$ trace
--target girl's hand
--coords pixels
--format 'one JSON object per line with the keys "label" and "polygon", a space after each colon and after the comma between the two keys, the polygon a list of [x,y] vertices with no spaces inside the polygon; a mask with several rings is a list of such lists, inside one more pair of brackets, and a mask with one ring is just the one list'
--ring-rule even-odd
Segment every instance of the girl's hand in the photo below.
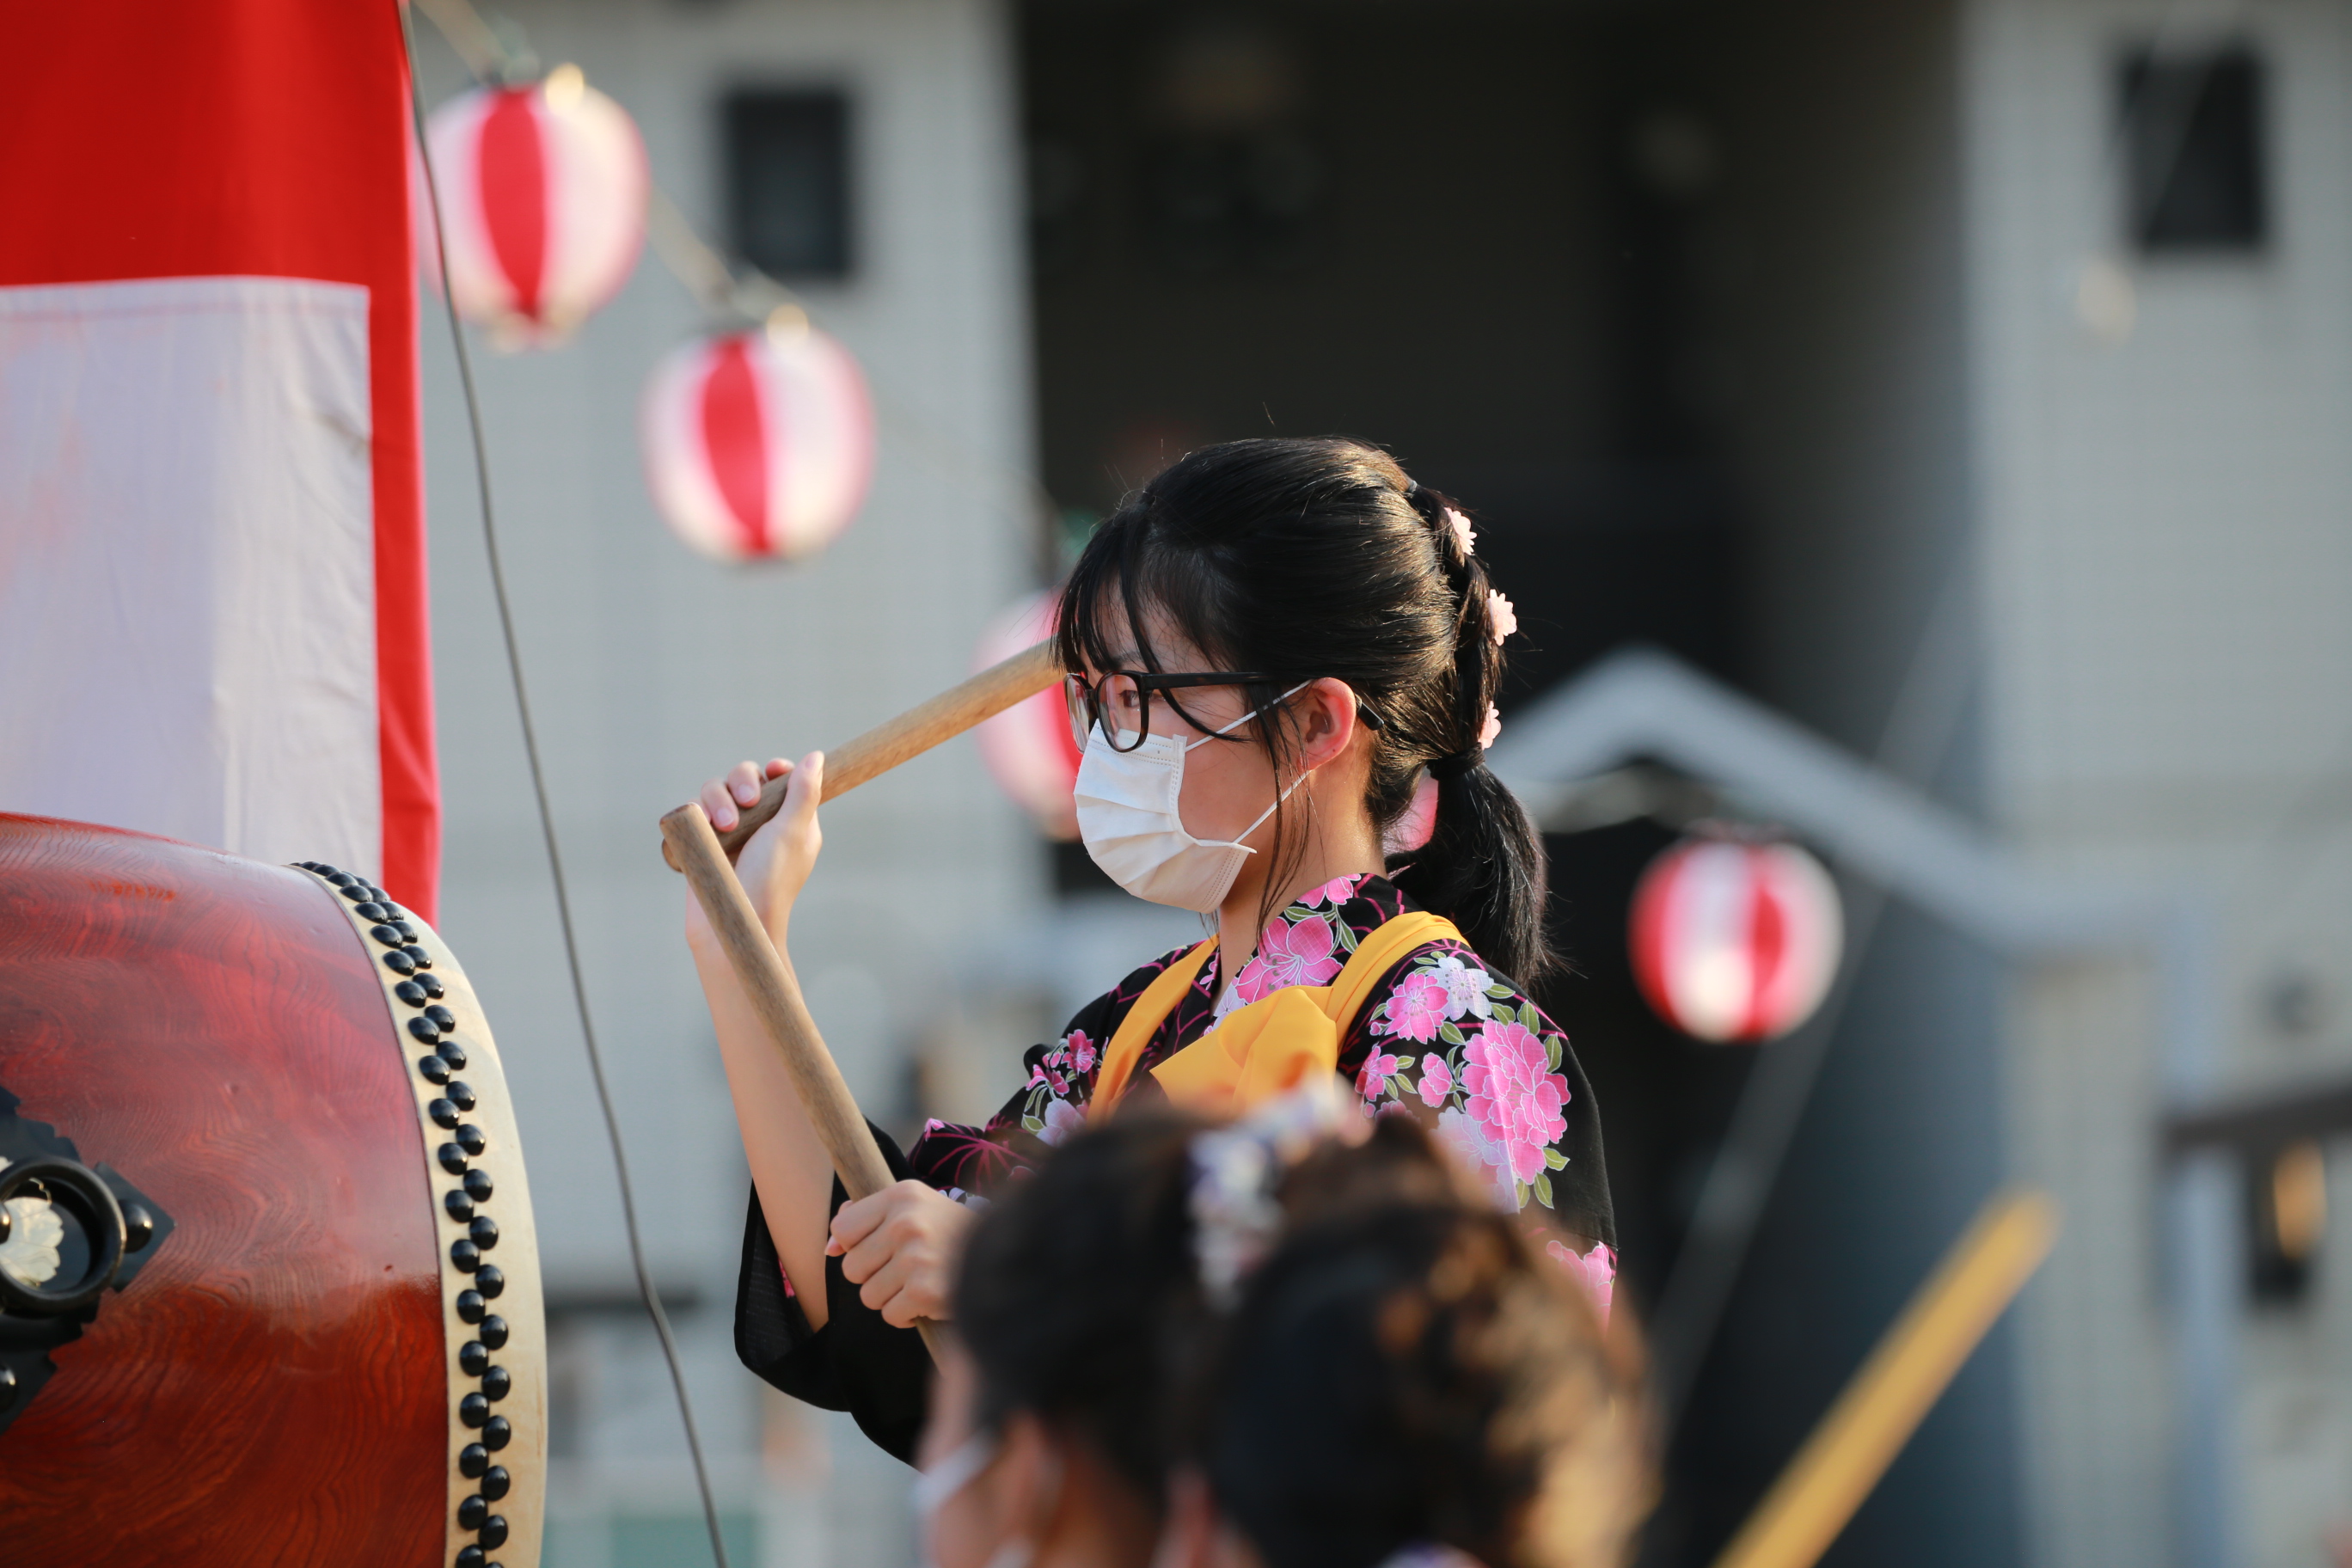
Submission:
{"label": "girl's hand", "polygon": [[[813,869],[823,842],[816,812],[823,779],[823,753],[814,752],[796,766],[778,757],[761,767],[747,760],[704,786],[698,798],[714,828],[723,832],[738,825],[741,809],[757,803],[763,780],[790,776],[783,807],[754,834],[739,855],[735,870],[757,913],[779,947],[783,943],[792,907]],[[688,931],[690,941],[707,936],[707,923],[698,900],[688,898]]]}
{"label": "girl's hand", "polygon": [[918,1319],[946,1321],[950,1314],[954,1271],[965,1235],[975,1216],[970,1209],[922,1183],[908,1179],[843,1206],[833,1218],[826,1255],[842,1257],[845,1279],[860,1287],[860,1300],[895,1327],[908,1327]]}

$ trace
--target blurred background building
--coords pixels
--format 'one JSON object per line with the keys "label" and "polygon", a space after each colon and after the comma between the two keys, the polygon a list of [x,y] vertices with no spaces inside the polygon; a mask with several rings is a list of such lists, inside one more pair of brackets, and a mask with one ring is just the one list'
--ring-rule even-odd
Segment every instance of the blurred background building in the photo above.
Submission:
{"label": "blurred background building", "polygon": [[[2007,1181],[2047,1184],[2067,1213],[2060,1248],[1832,1552],[1837,1563],[2321,1565],[2352,1523],[2352,1165],[2323,1155],[2328,1087],[2352,1069],[2352,12],[2320,0],[1371,0],[1214,5],[1090,0],[518,0],[509,14],[545,61],[573,60],[637,118],[658,179],[702,230],[793,286],[869,371],[882,433],[873,499],[829,554],[799,569],[716,568],[661,531],[637,474],[633,407],[653,363],[698,324],[691,299],[654,264],[562,351],[478,360],[520,624],[656,1273],[673,1304],[740,1562],[912,1563],[905,1473],[845,1424],[768,1393],[735,1365],[729,1322],[746,1176],[653,819],[730,760],[836,742],[951,680],[993,614],[1043,583],[1119,494],[1193,444],[1259,432],[1363,434],[1479,510],[1480,548],[1520,607],[1518,710],[1620,647],[1648,643],[1888,771],[2029,877],[2114,914],[2104,932],[1972,931],[1898,892],[1870,932],[1817,1084],[1675,1437],[1651,1562],[1707,1562],[1977,1205]],[[702,1549],[676,1411],[629,1282],[612,1176],[573,1024],[478,539],[455,363],[428,316],[425,392],[447,849],[443,925],[491,1007],[525,1121],[555,1321],[555,1568],[688,1563]],[[885,1121],[985,1114],[1062,1015],[1190,925],[1122,899],[996,795],[965,741],[838,803],[794,946],[814,1008],[862,1101]],[[1655,1302],[1757,1051],[1683,1040],[1642,1007],[1623,956],[1626,898],[1670,825],[1568,815],[1549,839],[1562,936],[1579,969],[1549,993],[1601,1098],[1630,1304]],[[428,34],[428,102],[466,79]]]}

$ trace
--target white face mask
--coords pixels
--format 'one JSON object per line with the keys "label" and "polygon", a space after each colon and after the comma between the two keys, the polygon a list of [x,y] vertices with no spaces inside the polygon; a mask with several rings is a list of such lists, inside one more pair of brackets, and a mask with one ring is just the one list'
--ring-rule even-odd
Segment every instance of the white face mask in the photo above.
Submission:
{"label": "white face mask", "polygon": [[[1232,841],[1200,841],[1183,827],[1179,806],[1186,753],[1212,739],[1206,735],[1187,744],[1175,735],[1149,735],[1131,752],[1113,750],[1098,724],[1087,736],[1075,786],[1076,811],[1082,840],[1095,864],[1127,891],[1149,901],[1203,913],[1218,909],[1253,849],[1243,844],[1305,780],[1303,774]],[[1247,713],[1213,733],[1223,735],[1255,715]],[[1312,682],[1303,682],[1282,694],[1283,700]]]}

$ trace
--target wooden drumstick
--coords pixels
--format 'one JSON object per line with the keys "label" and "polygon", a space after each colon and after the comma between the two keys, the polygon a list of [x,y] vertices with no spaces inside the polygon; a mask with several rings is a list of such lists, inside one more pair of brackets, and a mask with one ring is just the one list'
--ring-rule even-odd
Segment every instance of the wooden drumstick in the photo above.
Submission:
{"label": "wooden drumstick", "polygon": [[[976,725],[1056,682],[1065,672],[1049,640],[1012,657],[826,753],[823,800],[829,801]],[[742,810],[737,826],[717,836],[726,859],[733,861],[749,837],[781,808],[790,777],[766,780],[757,803]],[[664,856],[674,869],[684,868],[666,832]]]}
{"label": "wooden drumstick", "polygon": [[[862,1198],[894,1183],[888,1166],[809,1014],[793,970],[759,920],[698,801],[680,806],[660,819],[666,850],[684,872],[768,1036],[782,1054],[807,1116],[851,1199]],[[921,1320],[916,1324],[936,1363],[941,1354],[934,1324]]]}

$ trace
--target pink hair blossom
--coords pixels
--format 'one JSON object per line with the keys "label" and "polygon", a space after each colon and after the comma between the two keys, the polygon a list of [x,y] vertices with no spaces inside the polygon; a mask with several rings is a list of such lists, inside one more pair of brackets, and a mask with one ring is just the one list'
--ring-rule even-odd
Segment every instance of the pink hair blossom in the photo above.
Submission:
{"label": "pink hair blossom", "polygon": [[1452,1073],[1444,1058],[1433,1053],[1425,1056],[1423,1060],[1423,1076],[1417,1087],[1419,1094],[1424,1104],[1433,1109],[1442,1108],[1454,1087]]}
{"label": "pink hair blossom", "polygon": [[1501,726],[1498,710],[1491,701],[1487,706],[1486,720],[1480,734],[1479,744],[1482,749],[1491,747],[1499,733]]}
{"label": "pink hair blossom", "polygon": [[1451,527],[1463,555],[1467,558],[1473,553],[1476,535],[1466,514],[1455,508],[1448,507],[1444,509],[1444,517]]}
{"label": "pink hair blossom", "polygon": [[1498,646],[1518,630],[1518,625],[1514,607],[1508,598],[1498,591],[1489,590],[1487,595],[1488,616],[1494,642]]}

